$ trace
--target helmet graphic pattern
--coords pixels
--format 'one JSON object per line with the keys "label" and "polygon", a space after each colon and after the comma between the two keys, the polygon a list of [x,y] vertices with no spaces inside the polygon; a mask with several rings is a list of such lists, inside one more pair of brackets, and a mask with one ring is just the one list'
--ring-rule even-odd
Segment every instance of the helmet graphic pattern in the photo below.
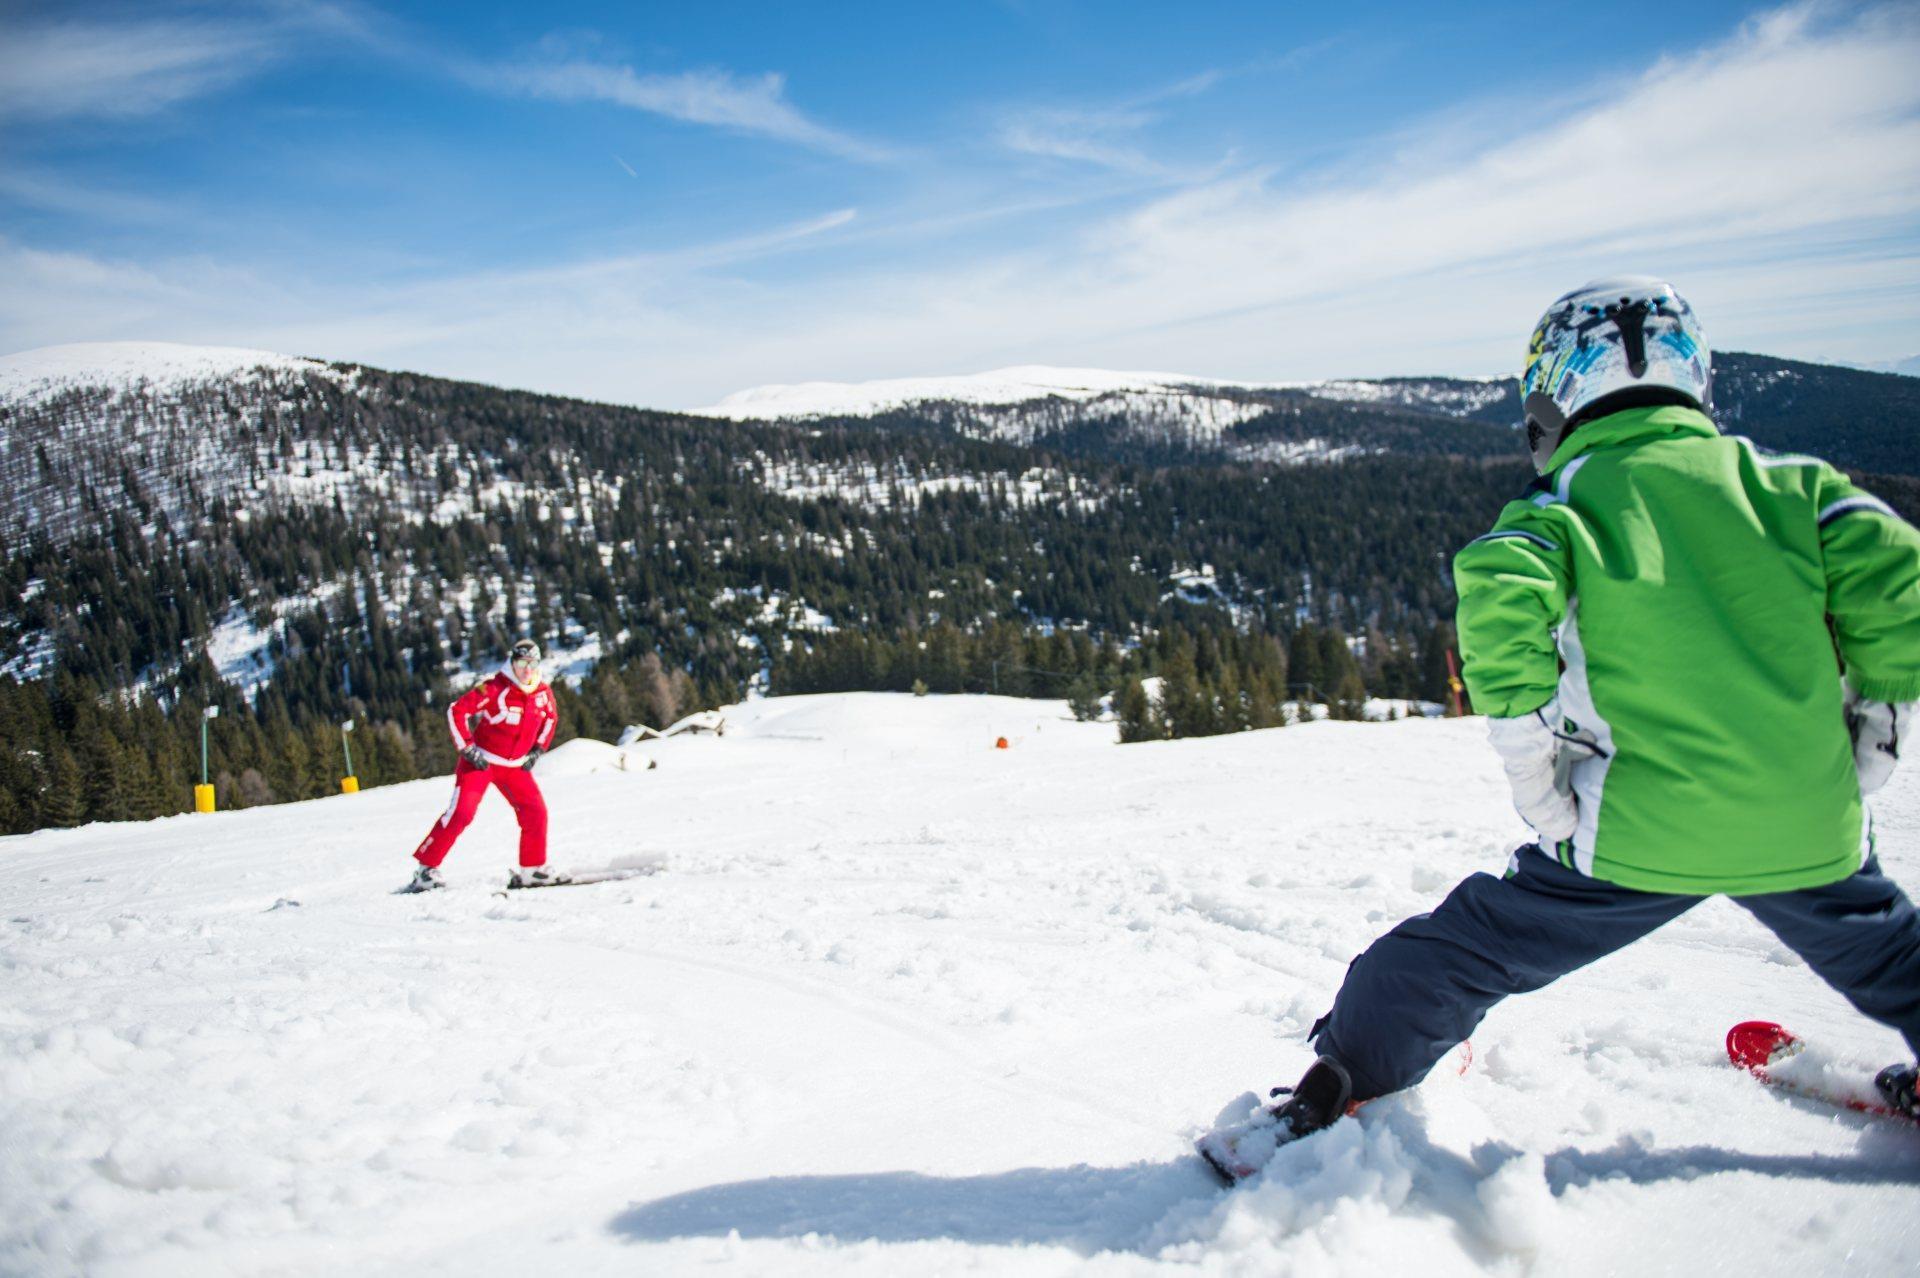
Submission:
{"label": "helmet graphic pattern", "polygon": [[1668,283],[1651,277],[1624,277],[1592,282],[1561,297],[1543,315],[1531,337],[1520,388],[1523,402],[1538,394],[1551,400],[1564,423],[1605,397],[1624,390],[1663,388],[1678,392],[1703,409],[1710,403],[1711,377],[1710,352],[1690,306]]}

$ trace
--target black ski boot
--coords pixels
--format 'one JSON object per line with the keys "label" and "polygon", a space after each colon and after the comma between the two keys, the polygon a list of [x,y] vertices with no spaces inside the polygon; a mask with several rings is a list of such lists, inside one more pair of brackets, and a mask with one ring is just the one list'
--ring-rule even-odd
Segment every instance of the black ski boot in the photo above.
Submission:
{"label": "black ski boot", "polygon": [[1912,1120],[1920,1123],[1920,1068],[1913,1065],[1894,1065],[1884,1069],[1875,1077],[1875,1086],[1890,1107]]}
{"label": "black ski boot", "polygon": [[1254,1175],[1266,1165],[1280,1145],[1307,1137],[1331,1125],[1346,1113],[1352,1092],[1351,1079],[1344,1067],[1330,1057],[1322,1056],[1316,1060],[1293,1088],[1275,1088],[1270,1096],[1287,1098],[1243,1122],[1216,1129],[1196,1141],[1196,1149],[1222,1179],[1230,1185]]}
{"label": "black ski boot", "polygon": [[1293,1088],[1275,1087],[1269,1096],[1288,1098],[1273,1109],[1274,1116],[1291,1130],[1293,1139],[1298,1139],[1327,1127],[1345,1114],[1352,1092],[1351,1078],[1345,1068],[1331,1057],[1323,1056],[1318,1058]]}

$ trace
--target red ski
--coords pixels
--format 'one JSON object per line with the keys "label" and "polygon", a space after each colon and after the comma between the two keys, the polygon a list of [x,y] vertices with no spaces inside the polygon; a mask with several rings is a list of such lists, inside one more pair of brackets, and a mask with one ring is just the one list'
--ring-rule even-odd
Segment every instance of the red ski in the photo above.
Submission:
{"label": "red ski", "polygon": [[1859,1064],[1810,1047],[1805,1041],[1775,1022],[1749,1021],[1735,1025],[1727,1034],[1726,1049],[1729,1060],[1765,1083],[1792,1094],[1851,1111],[1909,1122],[1917,1121],[1889,1104],[1871,1077]]}

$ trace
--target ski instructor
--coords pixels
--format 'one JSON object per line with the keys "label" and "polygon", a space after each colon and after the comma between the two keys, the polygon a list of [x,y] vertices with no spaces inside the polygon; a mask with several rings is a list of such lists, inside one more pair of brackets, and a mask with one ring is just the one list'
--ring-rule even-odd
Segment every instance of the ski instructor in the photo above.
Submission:
{"label": "ski instructor", "polygon": [[[1430,913],[1406,920],[1353,961],[1331,1010],[1309,1032],[1320,1056],[1287,1101],[1254,1123],[1211,1133],[1200,1147],[1229,1176],[1251,1174],[1277,1144],[1327,1126],[1356,1103],[1414,1085],[1504,997],[1538,989],[1646,935],[1716,893],[1730,896],[1865,1015],[1898,1031],[1920,1056],[1920,918],[1900,888],[1880,871],[1866,798],[1885,783],[1914,724],[1920,689],[1920,532],[1815,457],[1772,454],[1739,437],[1722,436],[1709,418],[1710,354],[1690,307],[1666,282],[1635,276],[1591,283],[1556,300],[1534,330],[1520,384],[1536,481],[1453,560],[1465,680],[1508,777],[1517,811],[1540,837],[1514,854],[1503,877],[1473,874]],[[1897,1064],[1876,1079],[1889,1104],[1916,1118],[1915,1066]]]}
{"label": "ski instructor", "polygon": [[539,645],[530,638],[516,641],[502,670],[457,699],[448,710],[449,726],[460,754],[454,774],[454,797],[413,855],[419,866],[407,890],[424,891],[444,886],[438,868],[471,820],[489,784],[498,788],[513,808],[520,827],[517,884],[530,885],[551,881],[546,866],[547,808],[530,769],[552,743],[559,720],[553,691],[541,678]]}

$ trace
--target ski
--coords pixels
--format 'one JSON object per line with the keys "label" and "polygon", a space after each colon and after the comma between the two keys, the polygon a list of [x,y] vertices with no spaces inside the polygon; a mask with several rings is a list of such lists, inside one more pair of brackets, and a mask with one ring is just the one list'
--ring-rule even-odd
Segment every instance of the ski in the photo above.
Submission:
{"label": "ski", "polygon": [[1918,1121],[1890,1105],[1870,1078],[1863,1078],[1859,1064],[1814,1047],[1776,1022],[1746,1021],[1732,1027],[1725,1038],[1728,1060],[1764,1083],[1796,1096],[1850,1111],[1912,1123]]}
{"label": "ski", "polygon": [[1280,1146],[1292,1139],[1290,1131],[1281,1124],[1271,1111],[1262,1107],[1245,1121],[1215,1128],[1194,1141],[1194,1148],[1223,1186],[1230,1188],[1255,1175],[1263,1168]]}
{"label": "ski", "polygon": [[577,873],[558,876],[546,883],[523,883],[511,878],[504,887],[496,890],[496,895],[503,895],[507,892],[569,886],[577,886],[618,881],[649,876],[659,872],[664,867],[657,865],[583,871]]}

